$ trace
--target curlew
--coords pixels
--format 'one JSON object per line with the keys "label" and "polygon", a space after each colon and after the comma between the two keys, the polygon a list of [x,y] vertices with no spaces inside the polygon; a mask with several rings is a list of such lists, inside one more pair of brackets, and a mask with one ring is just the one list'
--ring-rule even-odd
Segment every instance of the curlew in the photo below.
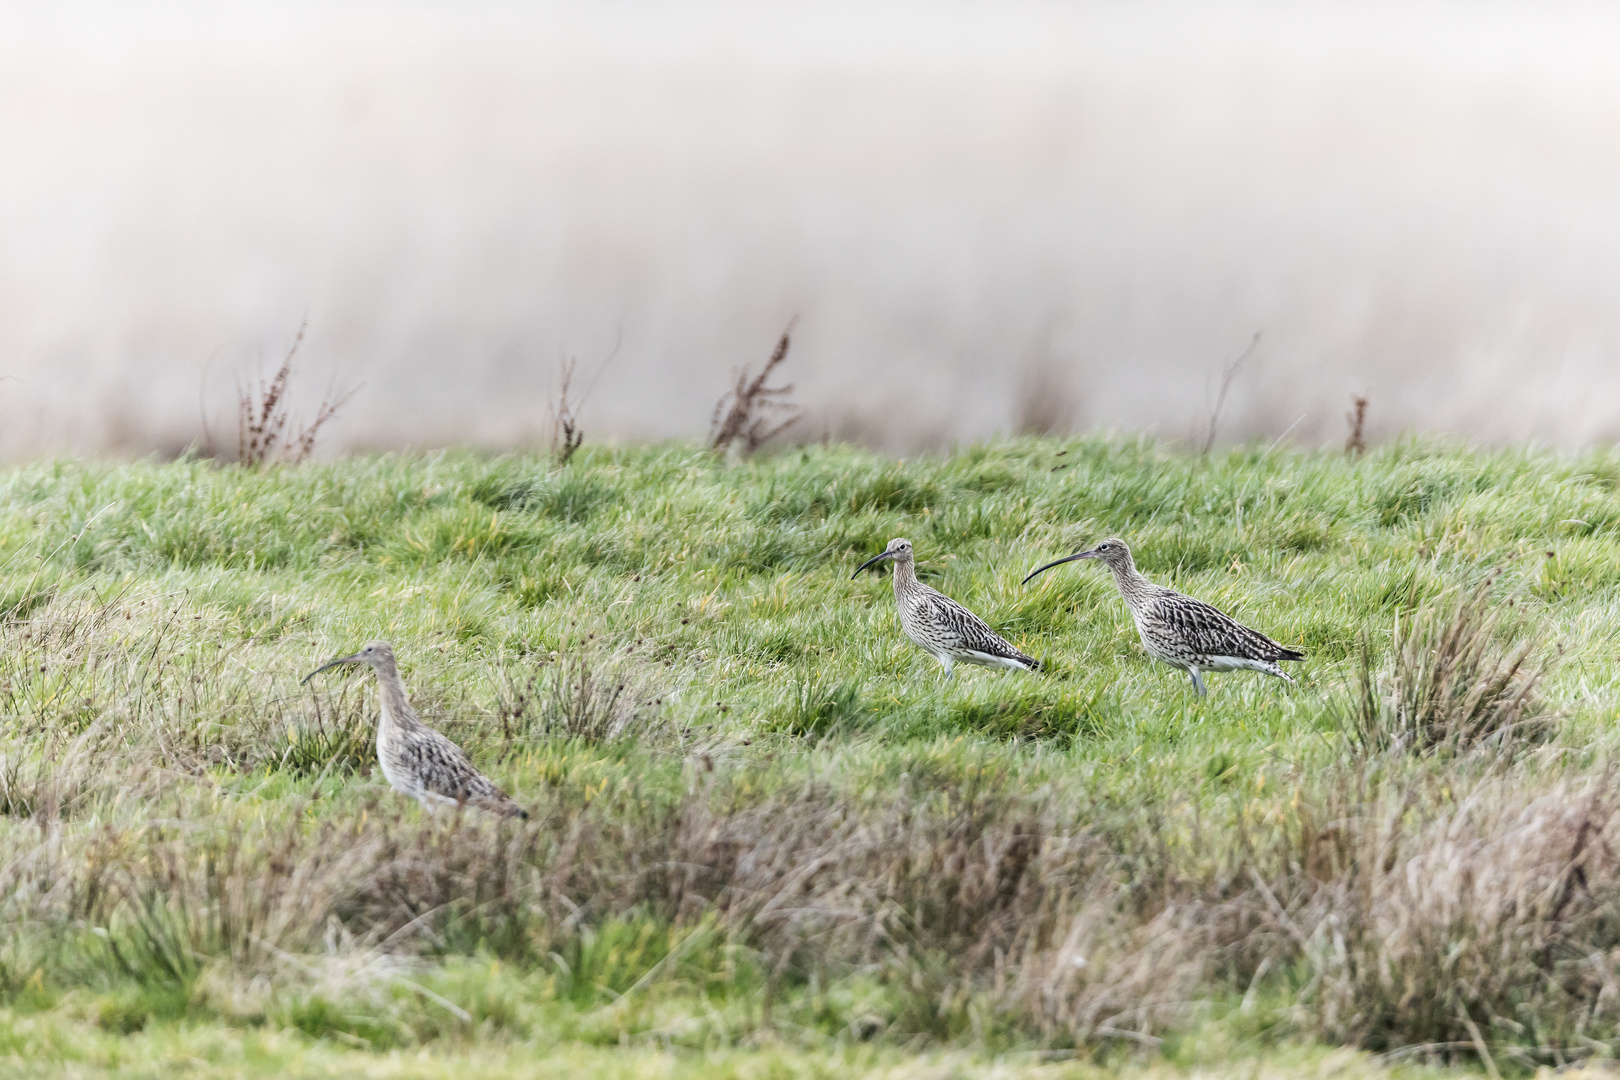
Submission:
{"label": "curlew", "polygon": [[986,623],[964,607],[930,587],[919,583],[915,573],[912,545],[909,540],[897,538],[890,541],[885,551],[863,563],[851,577],[884,560],[894,561],[893,587],[902,628],[909,638],[943,665],[947,678],[951,677],[953,664],[957,662],[1030,671],[1037,671],[1040,663],[1020,652],[992,630]]}
{"label": "curlew", "polygon": [[380,690],[381,707],[377,733],[377,757],[385,777],[394,790],[417,799],[429,811],[445,806],[472,806],[501,816],[527,818],[528,814],[475,767],[462,749],[439,732],[421,722],[407,698],[390,643],[375,640],[353,655],[332,659],[303,678],[303,683],[331,667],[347,664],[367,664],[376,672]]}
{"label": "curlew", "polygon": [[1303,660],[1304,656],[1243,625],[1211,605],[1168,588],[1152,584],[1136,570],[1128,545],[1121,539],[1107,539],[1092,548],[1043,565],[1024,578],[1025,583],[1054,566],[1081,559],[1099,559],[1107,565],[1133,617],[1145,650],[1154,658],[1188,672],[1198,696],[1206,693],[1202,671],[1253,670],[1294,682],[1278,662]]}

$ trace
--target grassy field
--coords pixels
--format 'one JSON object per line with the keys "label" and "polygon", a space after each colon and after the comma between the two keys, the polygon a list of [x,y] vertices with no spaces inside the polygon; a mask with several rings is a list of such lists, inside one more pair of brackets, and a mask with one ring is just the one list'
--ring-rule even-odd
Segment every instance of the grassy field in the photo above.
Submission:
{"label": "grassy field", "polygon": [[[584,450],[562,470],[543,458],[439,454],[256,471],[208,464],[41,464],[0,475],[0,1049],[8,1075],[532,1076],[536,1061],[590,1076],[1169,1076],[1200,1062],[1222,1075],[1414,1076],[1449,1063],[1506,1073],[1612,1056],[1620,1030],[1620,806],[1612,793],[1620,619],[1620,453],[1567,457],[1409,441],[1360,458],[1248,448],[1201,459],[1143,440],[1012,441],[899,461],[836,445],[730,463],[686,446]],[[1102,568],[1073,563],[1020,587],[1031,567],[1109,534],[1130,540],[1141,568],[1308,652],[1296,687],[1249,673],[1214,674],[1201,701],[1181,673],[1148,662]],[[393,641],[416,706],[533,813],[527,823],[421,812],[375,772],[370,672],[300,677],[376,636]],[[850,573],[895,535],[914,541],[923,578],[971,607],[1047,668],[1039,676],[961,668],[953,681],[901,635],[886,575]]]}

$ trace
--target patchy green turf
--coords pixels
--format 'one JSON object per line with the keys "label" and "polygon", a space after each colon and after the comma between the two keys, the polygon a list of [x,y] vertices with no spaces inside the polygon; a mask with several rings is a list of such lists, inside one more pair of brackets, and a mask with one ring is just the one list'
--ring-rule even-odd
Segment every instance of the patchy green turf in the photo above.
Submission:
{"label": "patchy green turf", "polygon": [[[31,466],[0,475],[0,1049],[17,1068],[167,1072],[194,1059],[194,1075],[520,1075],[537,1054],[591,1075],[1090,1075],[1097,1069],[1165,1071],[1255,1054],[1333,1075],[1372,1075],[1384,1066],[1310,1045],[1345,1041],[1408,1062],[1407,1048],[1509,1068],[1606,1052],[1616,1024],[1607,970],[1574,947],[1615,948],[1600,928],[1620,888],[1581,846],[1548,880],[1503,854],[1526,895],[1553,896],[1533,926],[1581,923],[1575,938],[1521,947],[1535,993],[1488,989],[1490,897],[1434,909],[1451,942],[1380,930],[1386,909],[1428,910],[1408,893],[1365,902],[1361,938],[1334,939],[1362,865],[1329,818],[1333,807],[1412,839],[1411,876],[1433,875],[1441,820],[1478,829],[1476,852],[1505,850],[1526,809],[1596,799],[1612,750],[1620,621],[1620,453],[1569,457],[1409,441],[1360,458],[1250,448],[1199,459],[1140,439],[1015,440],[899,461],[840,445],[787,451],[734,465],[686,446],[584,450],[562,470],[541,457],[393,456],[257,472],[202,463]],[[1552,740],[1519,756],[1409,755],[1370,769],[1343,736],[1363,653],[1383,664],[1395,631],[1498,569],[1499,635],[1563,651],[1541,691],[1557,715]],[[1069,564],[1021,587],[1032,567],[1109,534],[1129,539],[1141,569],[1307,652],[1296,687],[1248,673],[1211,674],[1209,699],[1194,699],[1184,674],[1147,662],[1113,584],[1096,564]],[[370,675],[300,676],[374,636],[392,640],[417,706],[535,814],[525,826],[425,814],[388,791],[373,767]],[[922,578],[977,612],[1049,669],[1037,676],[963,668],[952,682],[900,633],[886,575],[849,574],[895,535],[913,540]],[[1415,951],[1364,965],[1355,950],[1400,939]],[[1574,908],[1562,898],[1577,862],[1586,894]],[[1584,838],[1610,818],[1585,803]]]}

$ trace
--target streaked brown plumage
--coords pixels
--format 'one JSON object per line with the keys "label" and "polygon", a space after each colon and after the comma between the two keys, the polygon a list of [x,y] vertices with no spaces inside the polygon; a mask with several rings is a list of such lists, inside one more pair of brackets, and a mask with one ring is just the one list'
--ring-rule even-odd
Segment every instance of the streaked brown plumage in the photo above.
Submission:
{"label": "streaked brown plumage", "polygon": [[378,677],[381,705],[377,736],[377,755],[383,774],[395,790],[417,799],[425,809],[434,810],[442,806],[470,806],[503,816],[525,818],[529,815],[475,767],[463,750],[444,735],[422,723],[408,701],[390,643],[374,640],[355,654],[327,662],[304,678],[306,684],[314,675],[336,665],[362,663],[372,667]]}
{"label": "streaked brown plumage", "polygon": [[1305,656],[1242,624],[1207,603],[1150,582],[1136,570],[1128,545],[1117,537],[1103,541],[1094,548],[1042,565],[1025,578],[1025,583],[1051,567],[1080,559],[1097,558],[1108,566],[1136,624],[1144,648],[1153,658],[1187,671],[1199,696],[1207,692],[1201,671],[1251,669],[1293,682],[1278,662],[1302,660]]}
{"label": "streaked brown plumage", "polygon": [[985,622],[961,605],[919,581],[916,577],[911,543],[902,537],[890,541],[885,551],[861,564],[855,574],[881,561],[892,560],[894,564],[893,587],[902,627],[907,636],[941,663],[949,679],[955,662],[1032,671],[1038,670],[1039,662],[1023,654],[992,630]]}

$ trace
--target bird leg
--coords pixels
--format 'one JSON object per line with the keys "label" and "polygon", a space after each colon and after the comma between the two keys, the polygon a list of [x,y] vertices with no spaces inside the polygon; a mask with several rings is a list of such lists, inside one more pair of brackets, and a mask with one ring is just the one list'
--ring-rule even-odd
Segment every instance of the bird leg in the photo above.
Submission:
{"label": "bird leg", "polygon": [[1191,678],[1197,696],[1202,697],[1207,696],[1207,690],[1198,667],[1193,666],[1189,666],[1187,670]]}

